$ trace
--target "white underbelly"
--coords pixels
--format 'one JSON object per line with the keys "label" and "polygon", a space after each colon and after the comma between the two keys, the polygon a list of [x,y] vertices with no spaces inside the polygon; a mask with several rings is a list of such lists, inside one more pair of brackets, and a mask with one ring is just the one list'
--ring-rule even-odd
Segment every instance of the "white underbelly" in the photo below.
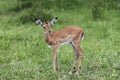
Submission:
{"label": "white underbelly", "polygon": [[[72,42],[71,34],[70,36],[69,34],[66,38],[62,39],[58,38],[57,41],[60,42],[60,46],[62,46],[71,42]],[[49,45],[47,46],[50,48],[53,46]]]}
{"label": "white underbelly", "polygon": [[[66,41],[60,44],[60,46],[62,46],[66,44],[68,44],[72,41],[71,40],[67,40],[69,41]],[[48,44],[48,48],[51,48],[53,46],[49,45]]]}
{"label": "white underbelly", "polygon": [[66,41],[60,44],[62,46],[71,42],[70,41],[69,39],[68,41]]}

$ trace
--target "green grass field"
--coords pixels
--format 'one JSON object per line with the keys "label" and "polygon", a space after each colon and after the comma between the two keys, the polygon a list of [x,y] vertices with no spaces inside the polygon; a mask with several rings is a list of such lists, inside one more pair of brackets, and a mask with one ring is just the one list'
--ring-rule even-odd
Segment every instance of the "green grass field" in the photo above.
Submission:
{"label": "green grass field", "polygon": [[45,44],[44,38],[43,29],[35,24],[33,21],[33,23],[25,24],[18,24],[12,19],[15,19],[13,14],[7,15],[0,15],[0,80],[120,80],[120,18],[119,11],[114,10],[106,11],[105,15],[105,19],[101,20],[96,20],[96,21],[92,19],[90,12],[87,8],[82,10],[76,11],[68,11],[54,12],[50,11],[56,16],[58,16],[58,23],[56,23],[52,29],[52,30],[56,30],[61,29],[70,25],[75,25],[79,26],[84,29],[85,33],[85,37],[81,44],[80,44],[83,50],[84,60],[83,58],[82,69],[80,75],[71,75],[71,76],[67,74],[68,72],[71,68],[74,56],[74,54],[71,45],[67,45],[63,46],[58,49],[58,56],[60,69],[61,70],[56,73],[53,72],[52,59],[52,49],[48,48],[46,42]]}

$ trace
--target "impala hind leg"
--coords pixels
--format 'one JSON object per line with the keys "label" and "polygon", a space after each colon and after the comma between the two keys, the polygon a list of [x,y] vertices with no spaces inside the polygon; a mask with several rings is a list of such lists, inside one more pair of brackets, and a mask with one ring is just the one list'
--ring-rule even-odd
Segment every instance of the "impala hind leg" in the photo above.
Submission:
{"label": "impala hind leg", "polygon": [[79,74],[81,69],[82,62],[83,52],[82,54],[82,49],[80,48],[79,41],[81,40],[77,39],[79,40],[74,41],[74,49],[76,53],[75,52],[76,56],[75,54],[76,58],[76,64],[78,65],[77,68],[76,74]]}
{"label": "impala hind leg", "polygon": [[72,41],[71,44],[72,45],[75,57],[73,63],[71,70],[69,72],[70,76],[71,74],[76,72],[76,67],[77,61],[79,54],[76,48],[74,43]]}
{"label": "impala hind leg", "polygon": [[79,55],[78,56],[78,69],[76,73],[77,74],[79,74],[81,69],[82,61],[83,55],[82,50],[79,45],[76,47]]}

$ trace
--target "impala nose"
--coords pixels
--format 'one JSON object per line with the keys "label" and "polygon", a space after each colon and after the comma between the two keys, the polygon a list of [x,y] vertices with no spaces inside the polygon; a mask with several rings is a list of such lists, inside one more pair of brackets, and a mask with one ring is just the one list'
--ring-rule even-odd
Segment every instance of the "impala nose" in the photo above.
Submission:
{"label": "impala nose", "polygon": [[52,31],[49,31],[49,35],[51,32]]}

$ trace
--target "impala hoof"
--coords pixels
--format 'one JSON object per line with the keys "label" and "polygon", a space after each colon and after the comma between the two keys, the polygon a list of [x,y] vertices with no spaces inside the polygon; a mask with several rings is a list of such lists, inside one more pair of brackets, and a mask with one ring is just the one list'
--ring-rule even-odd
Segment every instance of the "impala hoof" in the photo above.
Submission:
{"label": "impala hoof", "polygon": [[71,75],[72,75],[72,71],[69,71],[68,74]]}
{"label": "impala hoof", "polygon": [[79,74],[78,70],[75,74],[75,75],[79,75]]}

